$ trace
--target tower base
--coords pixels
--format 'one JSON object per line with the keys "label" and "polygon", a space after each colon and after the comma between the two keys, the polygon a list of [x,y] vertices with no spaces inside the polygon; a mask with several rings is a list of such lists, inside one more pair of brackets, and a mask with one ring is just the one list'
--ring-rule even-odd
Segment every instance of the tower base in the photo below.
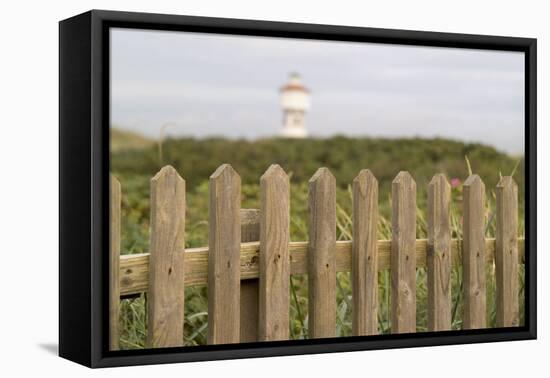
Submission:
{"label": "tower base", "polygon": [[291,138],[300,139],[305,138],[308,136],[308,132],[305,128],[289,127],[284,127],[281,131],[280,136],[284,138]]}

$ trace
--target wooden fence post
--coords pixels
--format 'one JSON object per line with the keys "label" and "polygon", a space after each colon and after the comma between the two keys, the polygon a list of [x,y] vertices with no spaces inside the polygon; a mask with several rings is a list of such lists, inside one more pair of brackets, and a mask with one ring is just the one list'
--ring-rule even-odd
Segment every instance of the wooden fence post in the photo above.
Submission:
{"label": "wooden fence post", "polygon": [[219,344],[238,343],[240,339],[240,251],[241,237],[240,214],[241,178],[229,164],[222,164],[210,177],[210,221],[208,263],[208,344]]}
{"label": "wooden fence post", "polygon": [[412,333],[416,331],[416,250],[415,246],[416,240],[416,183],[408,172],[401,171],[392,182],[392,240],[390,257],[391,273],[391,333]]}
{"label": "wooden fence post", "polygon": [[353,181],[353,221],[352,262],[351,266],[352,278],[352,298],[353,302],[352,315],[352,332],[354,336],[378,334],[378,250],[377,235],[378,213],[378,182],[370,170],[362,170]]}
{"label": "wooden fence post", "polygon": [[290,231],[290,188],[288,176],[279,165],[271,165],[260,180],[261,218],[259,268],[260,286],[259,309],[259,341],[289,340],[289,313],[290,257],[289,253]]}
{"label": "wooden fence post", "polygon": [[121,187],[119,182],[116,177],[111,174],[110,177],[110,248],[109,271],[109,286],[110,290],[109,295],[110,299],[109,304],[109,340],[110,350],[119,350],[119,325],[120,303],[120,280],[119,276],[121,235]]}
{"label": "wooden fence post", "polygon": [[496,248],[495,253],[496,275],[496,323],[497,327],[515,327],[519,325],[518,276],[518,242],[517,238],[518,226],[518,188],[512,177],[506,176],[501,178],[497,186],[496,191],[497,200],[496,207],[496,221],[497,225],[496,234]]}
{"label": "wooden fence post", "polygon": [[336,200],[335,196],[336,184],[335,178],[327,168],[319,168],[309,181],[309,239],[308,262],[309,306],[309,338],[335,337],[336,328],[336,267],[335,263],[336,235]]}
{"label": "wooden fence post", "polygon": [[183,345],[184,319],[184,254],[178,251],[185,246],[185,212],[186,208],[185,187],[185,182],[172,166],[164,166],[151,181],[151,220],[149,284],[147,303],[148,307],[148,325],[147,344],[149,348],[160,347],[170,347]]}
{"label": "wooden fence post", "polygon": [[463,321],[463,329],[477,329],[486,327],[486,299],[485,244],[484,230],[485,224],[484,220],[485,204],[485,186],[478,175],[471,175],[465,182],[463,188],[463,232],[464,236],[462,257],[463,261],[463,288],[464,292]]}
{"label": "wooden fence post", "polygon": [[[240,287],[240,343],[258,341],[258,327],[259,317],[258,313],[259,299],[259,278],[241,280]],[[259,241],[260,237],[260,211],[257,209],[241,209],[240,213],[241,221],[241,242],[248,242]]]}
{"label": "wooden fence post", "polygon": [[451,330],[451,308],[452,304],[451,295],[451,237],[450,214],[451,188],[447,180],[443,174],[436,174],[428,185],[428,244],[427,263],[428,269],[427,273],[428,295],[428,331],[434,331]]}

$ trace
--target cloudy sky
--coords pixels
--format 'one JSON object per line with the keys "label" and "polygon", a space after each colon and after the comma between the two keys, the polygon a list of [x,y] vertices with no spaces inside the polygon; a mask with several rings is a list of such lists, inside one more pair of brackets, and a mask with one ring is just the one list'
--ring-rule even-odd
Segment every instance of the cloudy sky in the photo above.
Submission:
{"label": "cloudy sky", "polygon": [[120,29],[111,30],[111,121],[113,125],[157,138],[162,125],[169,124],[167,134],[200,137],[218,135],[234,138],[256,138],[277,135],[281,127],[282,115],[279,103],[279,89],[286,81],[290,72],[297,71],[312,94],[312,106],[305,119],[311,135],[324,137],[339,134],[354,136],[401,137],[441,137],[485,143],[512,154],[523,154],[524,136],[524,53],[305,40]]}

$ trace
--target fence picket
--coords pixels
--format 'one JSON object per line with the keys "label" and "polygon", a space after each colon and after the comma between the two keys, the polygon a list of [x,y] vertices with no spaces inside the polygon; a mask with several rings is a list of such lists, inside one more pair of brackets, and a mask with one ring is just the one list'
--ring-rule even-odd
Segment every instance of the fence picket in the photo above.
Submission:
{"label": "fence picket", "polygon": [[513,327],[519,325],[518,276],[518,239],[517,235],[518,231],[518,187],[511,176],[502,177],[496,188],[496,220],[497,224],[496,235],[496,251],[495,255],[496,275],[496,321],[497,327]]}
{"label": "fence picket", "polygon": [[486,327],[486,288],[485,265],[485,243],[484,230],[485,224],[484,220],[485,202],[485,186],[478,175],[471,175],[465,182],[463,188],[463,235],[464,239],[463,244],[463,286],[464,290],[463,323],[463,329],[477,329]]}
{"label": "fence picket", "polygon": [[[241,279],[240,288],[240,342],[253,342],[258,341],[259,303],[259,278],[251,278],[249,279]],[[260,241],[260,211],[257,209],[240,209],[241,227],[241,241],[244,242]]]}
{"label": "fence picket", "polygon": [[259,341],[285,340],[289,339],[289,309],[290,257],[289,253],[290,231],[290,189],[288,176],[279,165],[271,165],[261,178],[260,183],[261,214],[259,268],[260,283],[259,318]]}
{"label": "fence picket", "polygon": [[451,330],[451,239],[450,210],[451,192],[449,183],[443,174],[436,174],[428,185],[428,251],[427,255],[428,313],[428,331],[434,331]]}
{"label": "fence picket", "polygon": [[115,176],[110,175],[110,247],[109,270],[109,340],[110,350],[119,350],[119,325],[120,303],[120,257],[121,235],[121,184]]}
{"label": "fence picket", "polygon": [[184,319],[184,254],[178,251],[185,245],[185,213],[186,207],[185,182],[172,166],[164,166],[151,181],[151,221],[149,287],[147,302],[148,306],[148,325],[147,344],[149,348],[160,347],[170,347],[183,345]]}
{"label": "fence picket", "polygon": [[353,221],[352,262],[351,266],[352,278],[352,331],[353,335],[372,335],[378,333],[378,248],[377,235],[378,213],[378,182],[370,170],[362,170],[353,181]]}
{"label": "fence picket", "polygon": [[308,261],[309,311],[308,315],[309,327],[309,338],[335,337],[336,328],[336,259],[335,255],[336,243],[336,200],[335,196],[336,186],[335,178],[327,168],[319,168],[309,181],[309,244]]}
{"label": "fence picket", "polygon": [[392,241],[390,258],[391,272],[391,327],[392,333],[411,333],[416,331],[416,253],[415,249],[416,237],[416,183],[408,172],[401,171],[392,182]]}
{"label": "fence picket", "polygon": [[238,343],[240,339],[240,245],[241,241],[240,208],[241,178],[229,164],[222,164],[210,177],[210,222],[208,264],[208,344],[217,344]]}

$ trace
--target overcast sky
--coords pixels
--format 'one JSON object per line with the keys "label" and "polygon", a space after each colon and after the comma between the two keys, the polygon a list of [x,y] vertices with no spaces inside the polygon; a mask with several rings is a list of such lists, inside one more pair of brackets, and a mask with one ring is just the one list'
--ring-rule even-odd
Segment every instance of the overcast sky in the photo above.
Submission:
{"label": "overcast sky", "polygon": [[441,137],[485,143],[513,154],[523,154],[524,140],[524,53],[305,40],[120,29],[112,29],[111,34],[111,120],[113,125],[157,138],[162,124],[170,123],[167,133],[172,135],[201,137],[213,135],[253,138],[277,135],[281,127],[282,115],[279,103],[279,89],[286,81],[290,72],[297,71],[311,92],[312,107],[306,116],[306,124],[311,135],[324,137],[333,135],[399,137]]}

